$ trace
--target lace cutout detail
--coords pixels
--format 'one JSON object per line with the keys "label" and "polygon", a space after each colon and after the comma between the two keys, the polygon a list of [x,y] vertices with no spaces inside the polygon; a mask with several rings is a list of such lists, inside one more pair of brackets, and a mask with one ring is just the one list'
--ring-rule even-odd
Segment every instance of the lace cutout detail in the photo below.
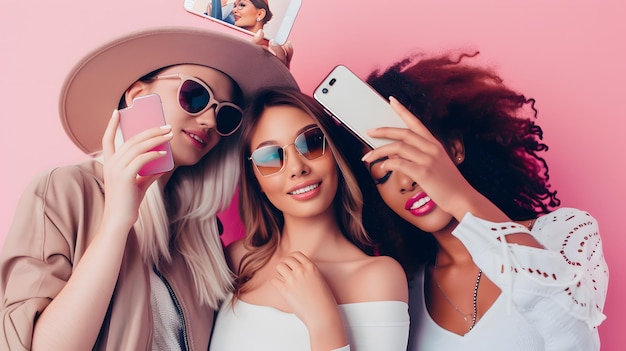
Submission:
{"label": "lace cutout detail", "polygon": [[[509,309],[514,299],[516,304],[524,303],[533,304],[539,299],[550,297],[554,302],[576,318],[586,321],[590,327],[598,326],[605,317],[602,313],[608,282],[608,270],[602,250],[602,245],[596,221],[586,212],[568,208],[563,208],[537,219],[531,233],[526,227],[516,223],[493,223],[475,217],[468,213],[453,233],[461,240],[471,253],[474,260],[487,276],[509,296]],[[506,235],[516,233],[528,233],[534,236],[546,249],[541,249],[506,243]]]}

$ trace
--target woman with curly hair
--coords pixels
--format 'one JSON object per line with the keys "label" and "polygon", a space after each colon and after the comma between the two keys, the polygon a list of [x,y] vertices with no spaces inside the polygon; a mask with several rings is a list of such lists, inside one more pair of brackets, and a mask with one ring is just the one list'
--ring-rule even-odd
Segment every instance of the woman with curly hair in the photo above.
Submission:
{"label": "woman with curly hair", "polygon": [[548,148],[542,141],[542,130],[535,122],[534,101],[504,85],[502,79],[492,70],[465,63],[472,55],[415,56],[406,58],[383,71],[372,72],[367,81],[382,95],[390,97],[390,104],[406,124],[407,129],[386,127],[370,131],[370,136],[393,139],[390,143],[369,152],[363,158],[374,182],[363,182],[366,204],[372,205],[364,215],[366,229],[379,244],[380,253],[395,257],[404,267],[409,277],[411,326],[409,350],[599,350],[598,326],[605,318],[602,312],[608,281],[608,269],[604,259],[596,220],[583,210],[557,207],[561,204],[549,183],[548,166],[540,154]]}

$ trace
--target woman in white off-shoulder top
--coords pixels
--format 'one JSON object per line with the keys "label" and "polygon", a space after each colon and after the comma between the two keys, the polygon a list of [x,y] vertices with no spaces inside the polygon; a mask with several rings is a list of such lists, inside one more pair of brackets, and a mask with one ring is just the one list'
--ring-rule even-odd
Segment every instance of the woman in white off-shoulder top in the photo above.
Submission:
{"label": "woman in white off-shoulder top", "polygon": [[446,54],[438,56],[411,56],[383,71],[374,72],[367,80],[382,96],[393,96],[391,104],[408,128],[382,128],[370,132],[372,136],[393,139],[392,143],[378,148],[363,157],[374,182],[362,182],[366,204],[386,203],[387,207],[372,209],[374,215],[365,215],[367,229],[380,244],[380,252],[397,258],[409,273],[411,327],[409,350],[598,350],[600,346],[597,328],[606,317],[602,314],[608,283],[608,269],[604,259],[598,225],[593,217],[584,211],[558,207],[560,203],[550,185],[547,164],[539,154],[548,148],[542,141],[542,130],[535,122],[534,100],[510,89],[494,71],[466,62],[477,54],[463,55]]}
{"label": "woman in white off-shoulder top", "polygon": [[325,112],[312,98],[296,90],[272,89],[262,92],[255,98],[242,125],[243,176],[240,185],[240,212],[246,228],[246,237],[226,247],[227,257],[237,277],[234,292],[222,306],[216,320],[210,349],[222,351],[235,350],[359,350],[406,350],[409,328],[408,303],[408,288],[405,273],[399,263],[390,257],[372,255],[371,242],[362,225],[362,197],[356,179],[347,165],[344,154],[349,151],[337,144],[342,140],[331,120],[323,118]]}

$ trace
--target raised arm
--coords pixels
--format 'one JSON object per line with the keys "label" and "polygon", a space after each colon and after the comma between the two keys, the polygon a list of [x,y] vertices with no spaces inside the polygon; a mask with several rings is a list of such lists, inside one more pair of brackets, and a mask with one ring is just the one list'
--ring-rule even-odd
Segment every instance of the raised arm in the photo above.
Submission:
{"label": "raised arm", "polygon": [[[78,174],[70,167],[55,171],[46,179],[18,212],[18,216],[34,216],[30,218],[17,217],[8,241],[30,238],[36,251],[27,249],[28,242],[14,242],[16,250],[29,251],[21,257],[9,252],[10,257],[3,261],[3,278],[6,304],[3,308],[5,335],[10,328],[16,329],[18,342],[26,349],[91,349],[99,333],[117,281],[128,234],[138,215],[138,207],[148,186],[156,180],[159,176],[137,177],[137,171],[146,162],[160,155],[144,152],[169,139],[168,130],[154,129],[143,133],[124,145],[116,152],[113,142],[120,115],[115,111],[103,139],[105,164],[104,169],[104,186],[107,195],[105,202],[100,183],[95,184],[95,174]],[[22,321],[31,326],[8,326],[11,320],[26,310],[33,320]],[[93,191],[87,195],[87,189]]]}
{"label": "raised arm", "polygon": [[547,350],[599,350],[599,341],[597,327],[606,318],[602,312],[608,284],[608,270],[596,221],[586,212],[569,208],[562,208],[537,219],[531,234],[546,248],[532,248],[502,243],[499,236],[526,230],[514,223],[491,223],[468,214],[453,232],[466,246],[476,263],[483,271],[502,291],[509,300],[509,307],[514,307],[528,318],[544,338]]}
{"label": "raised arm", "polygon": [[[393,108],[406,124],[407,128],[394,128],[388,127],[380,128],[367,132],[374,137],[394,139],[395,142],[378,148],[365,155],[362,160],[369,162],[388,156],[381,166],[386,170],[402,172],[407,175],[421,187],[438,206],[454,216],[459,223],[468,212],[479,218],[495,222],[506,222],[510,220],[507,215],[488,199],[470,185],[457,168],[449,153],[454,151],[455,145],[450,146],[451,150],[447,150],[438,139],[433,136],[420,120],[394,98],[390,97],[390,103]],[[507,235],[506,241],[531,247],[542,247],[533,237],[523,232]]]}

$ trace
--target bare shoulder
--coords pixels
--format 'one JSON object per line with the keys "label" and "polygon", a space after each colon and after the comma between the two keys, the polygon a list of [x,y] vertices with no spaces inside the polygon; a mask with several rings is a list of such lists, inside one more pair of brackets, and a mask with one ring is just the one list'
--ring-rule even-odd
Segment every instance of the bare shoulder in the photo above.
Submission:
{"label": "bare shoulder", "polygon": [[243,239],[240,239],[235,241],[228,245],[225,249],[225,253],[227,261],[229,266],[233,272],[238,272],[241,259],[247,252],[247,250],[244,246]]}
{"label": "bare shoulder", "polygon": [[359,286],[358,291],[363,295],[358,298],[364,301],[399,301],[408,302],[408,288],[406,275],[401,265],[393,258],[386,256],[377,256],[375,257],[369,257],[358,270],[354,283]]}

